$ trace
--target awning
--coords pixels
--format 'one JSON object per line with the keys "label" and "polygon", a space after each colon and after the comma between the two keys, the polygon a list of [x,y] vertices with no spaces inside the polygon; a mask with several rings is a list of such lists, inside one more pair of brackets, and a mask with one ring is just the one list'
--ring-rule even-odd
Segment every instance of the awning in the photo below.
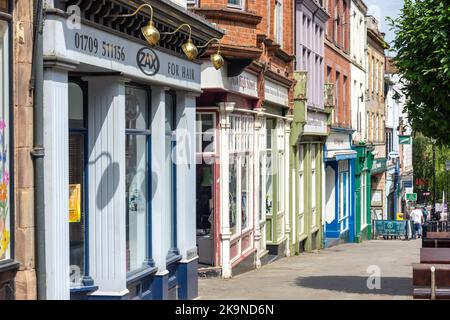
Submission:
{"label": "awning", "polygon": [[326,161],[339,161],[344,160],[355,159],[357,156],[357,152],[354,150],[336,150],[332,151],[327,151],[326,156]]}

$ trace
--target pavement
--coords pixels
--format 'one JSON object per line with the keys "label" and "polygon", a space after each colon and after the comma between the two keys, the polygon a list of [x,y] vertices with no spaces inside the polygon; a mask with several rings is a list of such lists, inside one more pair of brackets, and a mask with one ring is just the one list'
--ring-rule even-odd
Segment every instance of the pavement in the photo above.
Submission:
{"label": "pavement", "polygon": [[345,244],[311,253],[303,253],[297,256],[284,258],[276,261],[259,269],[248,272],[229,279],[212,278],[206,279],[199,279],[199,300],[317,300],[403,300],[412,299],[412,263],[419,262],[421,239],[416,240],[379,240],[369,241],[358,244]]}

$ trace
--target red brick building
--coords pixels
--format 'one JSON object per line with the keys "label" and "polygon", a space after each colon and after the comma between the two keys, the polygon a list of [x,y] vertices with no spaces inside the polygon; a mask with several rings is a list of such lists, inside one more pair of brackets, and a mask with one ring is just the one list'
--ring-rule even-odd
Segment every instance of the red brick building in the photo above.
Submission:
{"label": "red brick building", "polygon": [[327,23],[325,42],[325,76],[326,82],[335,84],[335,113],[333,119],[333,126],[351,128],[350,95],[350,67],[351,63],[350,56],[350,29],[349,18],[350,4],[348,0],[326,0],[328,5],[327,8],[330,18]]}
{"label": "red brick building", "polygon": [[[197,150],[197,185],[197,222],[200,263],[207,270],[214,268],[224,277],[229,277],[241,268],[258,267],[266,261],[270,255],[289,255],[287,242],[289,229],[286,225],[288,218],[289,189],[288,178],[289,159],[288,155],[292,97],[294,49],[293,44],[293,2],[284,0],[192,0],[191,9],[226,31],[221,43],[221,53],[227,62],[221,70],[216,70],[207,62],[203,63],[202,82],[203,93],[197,100],[198,137],[203,136],[208,129],[215,132],[213,148]],[[217,51],[217,45],[210,48],[207,54]],[[206,183],[211,174],[215,183]],[[199,236],[205,229],[206,235]]]}

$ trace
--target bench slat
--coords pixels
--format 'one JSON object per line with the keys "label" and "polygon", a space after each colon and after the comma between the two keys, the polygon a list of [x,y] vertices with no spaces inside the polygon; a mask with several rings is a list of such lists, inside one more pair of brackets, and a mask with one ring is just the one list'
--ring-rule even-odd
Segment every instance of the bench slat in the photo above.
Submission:
{"label": "bench slat", "polygon": [[430,270],[433,265],[436,269],[435,273],[436,287],[450,287],[450,264],[413,264],[413,286],[420,286],[431,287],[431,272]]}
{"label": "bench slat", "polygon": [[448,248],[421,248],[420,251],[420,261],[421,263],[430,264],[450,264],[450,249]]}

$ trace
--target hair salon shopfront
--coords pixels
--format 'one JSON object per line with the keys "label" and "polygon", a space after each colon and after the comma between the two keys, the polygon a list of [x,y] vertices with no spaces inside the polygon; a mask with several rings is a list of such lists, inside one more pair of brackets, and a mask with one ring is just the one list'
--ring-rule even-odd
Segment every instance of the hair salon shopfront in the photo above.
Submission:
{"label": "hair salon shopfront", "polygon": [[[200,64],[188,61],[170,41],[185,41],[185,35],[161,40],[161,47],[151,48],[139,38],[140,30],[138,23],[131,29],[133,20],[119,19],[123,25],[116,30],[106,26],[107,19],[94,19],[104,24],[83,20],[80,28],[69,29],[64,11],[53,9],[47,12],[44,29],[44,122],[46,227],[46,290],[48,299],[166,299],[170,298],[191,299],[197,297],[197,252],[195,234],[195,153],[195,98],[201,91],[200,81],[201,73]],[[200,42],[211,36],[221,37],[220,31],[173,5],[161,3],[155,5],[155,19],[159,28],[174,30],[178,25],[166,25],[164,15],[174,13],[172,23],[188,21],[193,28],[193,38]],[[194,32],[201,29],[205,32],[200,37]],[[105,11],[112,10],[107,2],[103,7]],[[149,19],[147,14],[140,22]],[[132,12],[127,9],[118,12]]]}

